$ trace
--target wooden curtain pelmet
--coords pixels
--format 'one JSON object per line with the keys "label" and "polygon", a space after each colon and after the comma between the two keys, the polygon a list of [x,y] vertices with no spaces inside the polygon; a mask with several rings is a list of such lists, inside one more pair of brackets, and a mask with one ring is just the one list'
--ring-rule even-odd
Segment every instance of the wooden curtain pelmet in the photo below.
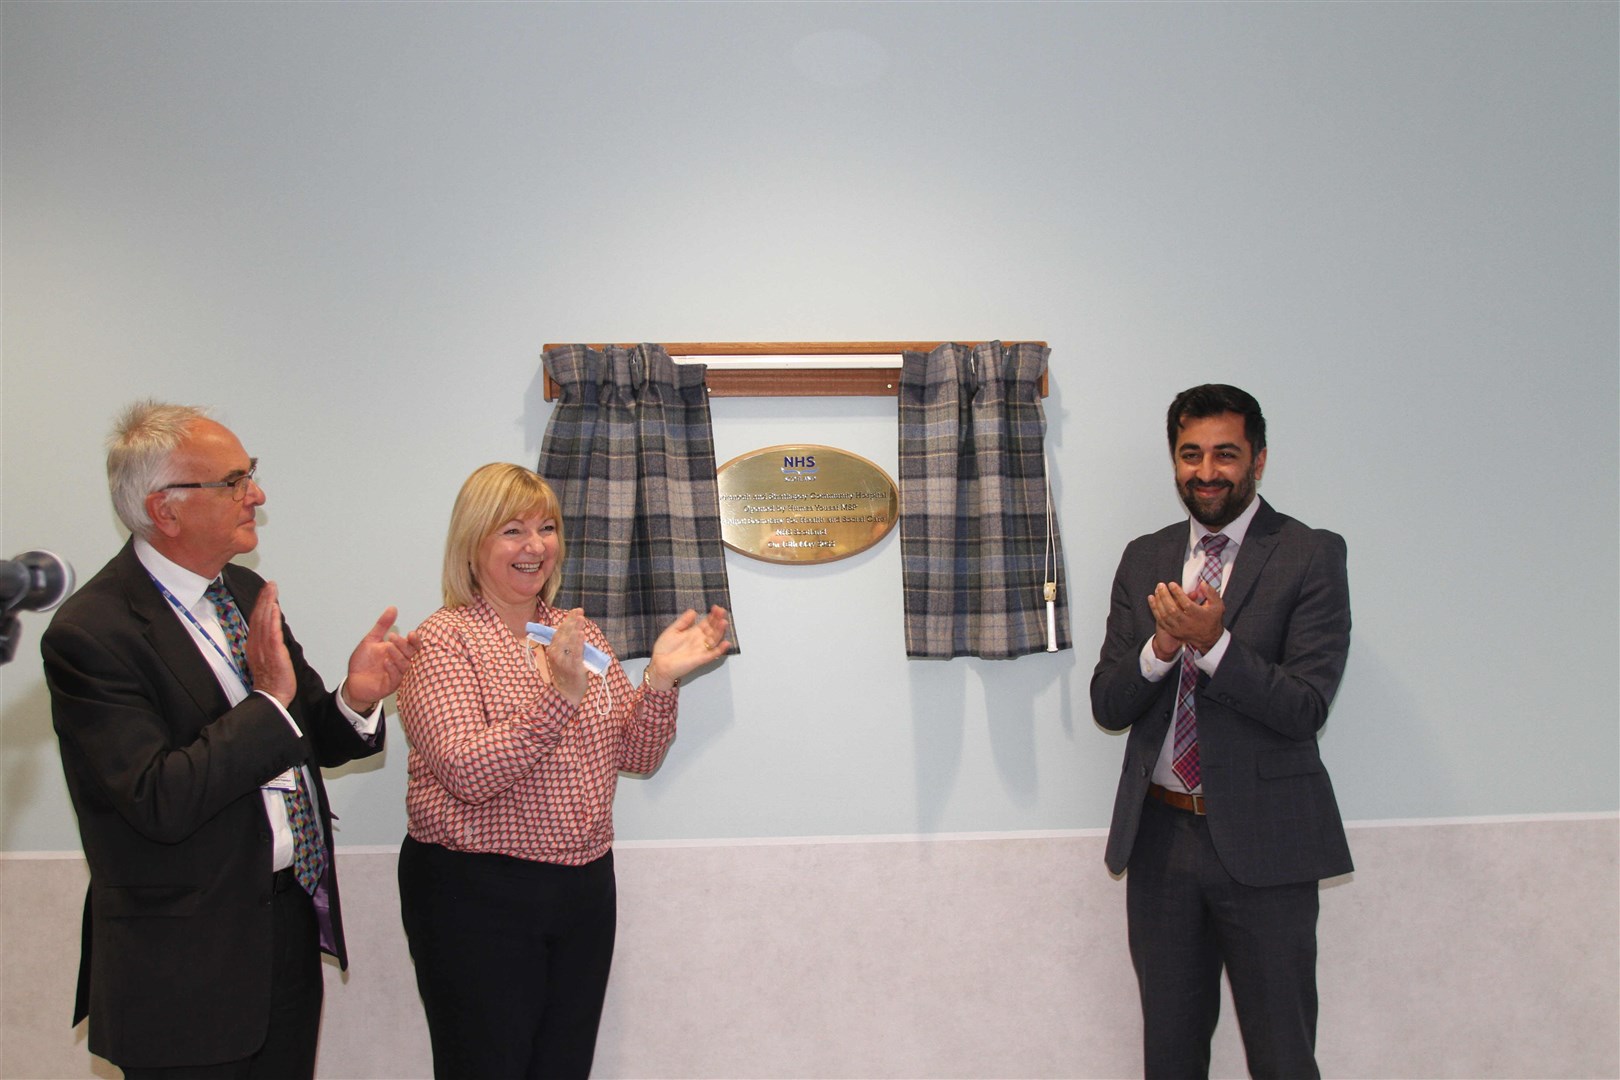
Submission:
{"label": "wooden curtain pelmet", "polygon": [[[710,366],[705,376],[709,395],[719,397],[838,396],[898,396],[901,353],[930,352],[946,341],[892,341],[822,342],[723,342],[665,343],[661,345],[672,358],[692,357],[759,358],[761,366]],[[561,391],[547,371],[544,380],[544,400],[556,401]],[[1047,373],[1040,380],[1040,395],[1047,396]],[[817,366],[836,357],[849,357],[833,366]],[[982,342],[958,341],[971,347]],[[599,350],[606,346],[594,343],[588,347]],[[857,358],[869,358],[870,364],[861,364]],[[546,351],[561,346],[547,343]],[[1046,342],[1027,342],[1044,348]],[[1024,342],[1005,341],[1008,346]]]}

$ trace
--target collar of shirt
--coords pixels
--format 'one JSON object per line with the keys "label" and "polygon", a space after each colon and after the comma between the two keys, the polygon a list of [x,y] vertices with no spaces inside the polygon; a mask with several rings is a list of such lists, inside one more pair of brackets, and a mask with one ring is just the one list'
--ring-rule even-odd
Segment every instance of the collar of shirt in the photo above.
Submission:
{"label": "collar of shirt", "polygon": [[[480,619],[505,628],[503,615],[480,593],[475,595],[471,604],[467,605],[467,610]],[[532,616],[528,621],[544,623],[548,625],[557,625],[561,620],[563,613],[547,604],[543,599],[536,597],[535,609]]]}
{"label": "collar of shirt", "polygon": [[[161,554],[145,540],[136,537],[134,544],[136,556],[145,568],[170,594],[190,611],[195,611],[212,581],[174,563]],[[212,614],[212,604],[206,609]]]}
{"label": "collar of shirt", "polygon": [[1235,558],[1236,550],[1241,547],[1247,531],[1259,509],[1262,500],[1257,494],[1246,509],[1235,519],[1219,530],[1210,530],[1195,519],[1189,518],[1190,530],[1190,537],[1183,561],[1191,560],[1197,552],[1198,543],[1203,537],[1218,532],[1225,535],[1229,542],[1222,555],[1222,562],[1229,565]]}

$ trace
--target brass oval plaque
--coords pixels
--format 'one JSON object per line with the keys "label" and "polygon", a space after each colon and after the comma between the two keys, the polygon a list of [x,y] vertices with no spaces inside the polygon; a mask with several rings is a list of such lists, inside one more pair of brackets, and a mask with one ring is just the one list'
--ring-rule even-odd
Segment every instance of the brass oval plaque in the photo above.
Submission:
{"label": "brass oval plaque", "polygon": [[876,464],[859,456],[824,445],[790,444],[760,449],[730,460],[717,471],[723,543],[742,554],[776,563],[824,563],[848,557],[872,547],[891,530],[898,517],[898,494],[893,480]]}

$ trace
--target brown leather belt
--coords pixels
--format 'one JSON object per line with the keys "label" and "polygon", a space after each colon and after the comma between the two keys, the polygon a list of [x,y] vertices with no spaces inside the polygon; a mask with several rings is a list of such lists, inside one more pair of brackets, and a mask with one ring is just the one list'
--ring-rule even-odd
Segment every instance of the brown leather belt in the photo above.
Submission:
{"label": "brown leather belt", "polygon": [[1148,787],[1148,795],[1170,806],[1199,815],[1206,814],[1204,795],[1174,791],[1158,784],[1150,783]]}

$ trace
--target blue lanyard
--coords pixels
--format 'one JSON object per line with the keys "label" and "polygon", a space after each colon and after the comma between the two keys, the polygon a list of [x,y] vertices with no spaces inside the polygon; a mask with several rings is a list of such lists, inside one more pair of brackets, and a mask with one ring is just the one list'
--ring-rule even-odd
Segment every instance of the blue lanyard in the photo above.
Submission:
{"label": "blue lanyard", "polygon": [[148,570],[148,575],[173,608],[197,630],[237,677],[244,689],[251,685],[245,673],[237,664],[233,656],[221,649],[217,641],[206,630],[192,612],[176,598],[159,579]]}
{"label": "blue lanyard", "polygon": [[[173,608],[195,628],[234,673],[242,687],[251,696],[250,682],[232,656],[220,648],[219,644],[206,630],[190,610],[184,606],[160,580],[148,570],[148,575]],[[261,791],[274,791],[283,795],[295,789],[299,781],[293,780],[290,786],[278,786],[279,777],[261,786]],[[296,771],[302,776],[304,772],[303,766],[299,765],[285,771],[283,777]]]}

